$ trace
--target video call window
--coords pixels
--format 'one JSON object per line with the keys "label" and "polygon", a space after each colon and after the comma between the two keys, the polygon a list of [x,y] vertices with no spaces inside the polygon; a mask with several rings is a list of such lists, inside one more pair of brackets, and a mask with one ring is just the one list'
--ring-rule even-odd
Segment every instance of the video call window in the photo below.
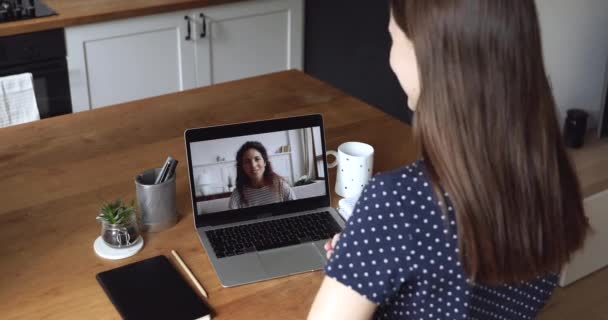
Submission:
{"label": "video call window", "polygon": [[195,192],[198,215],[231,210],[326,195],[324,176],[325,171],[321,138],[320,127],[307,128],[250,135],[197,142],[190,144]]}

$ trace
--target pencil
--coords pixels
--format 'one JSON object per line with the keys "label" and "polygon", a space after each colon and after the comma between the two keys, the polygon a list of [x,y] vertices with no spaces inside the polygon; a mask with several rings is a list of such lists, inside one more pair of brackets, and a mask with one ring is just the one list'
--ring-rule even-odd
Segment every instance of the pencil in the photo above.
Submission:
{"label": "pencil", "polygon": [[195,285],[202,295],[206,298],[208,298],[208,296],[205,290],[199,282],[195,277],[187,266],[183,261],[179,255],[175,250],[172,250],[171,252],[184,271],[185,271]]}

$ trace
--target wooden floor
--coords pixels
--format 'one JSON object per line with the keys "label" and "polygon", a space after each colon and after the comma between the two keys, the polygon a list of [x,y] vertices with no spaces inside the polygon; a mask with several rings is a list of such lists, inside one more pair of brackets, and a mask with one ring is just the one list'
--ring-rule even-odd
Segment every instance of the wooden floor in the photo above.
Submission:
{"label": "wooden floor", "polygon": [[558,288],[538,318],[540,320],[608,320],[608,266],[564,288]]}

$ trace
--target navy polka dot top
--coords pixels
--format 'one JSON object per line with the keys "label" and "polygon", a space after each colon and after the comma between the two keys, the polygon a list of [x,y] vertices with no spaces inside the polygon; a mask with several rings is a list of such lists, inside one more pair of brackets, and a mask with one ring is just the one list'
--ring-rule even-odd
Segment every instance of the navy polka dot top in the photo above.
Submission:
{"label": "navy polka dot top", "polygon": [[556,274],[552,273],[525,282],[496,286],[474,284],[468,281],[459,260],[457,231],[452,207],[448,204],[448,216],[443,215],[433,192],[422,160],[403,168],[375,176],[365,188],[325,270],[326,275],[344,284],[378,305],[374,319],[534,319],[554,290],[558,279]]}

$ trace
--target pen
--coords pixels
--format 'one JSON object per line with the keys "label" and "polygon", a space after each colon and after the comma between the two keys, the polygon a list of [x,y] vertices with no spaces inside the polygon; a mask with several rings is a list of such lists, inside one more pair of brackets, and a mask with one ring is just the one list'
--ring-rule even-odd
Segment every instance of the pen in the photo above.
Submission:
{"label": "pen", "polygon": [[162,182],[166,174],[170,164],[173,158],[170,155],[165,162],[154,183],[154,184],[158,184]]}
{"label": "pen", "polygon": [[159,182],[162,183],[163,183],[169,180],[174,173],[177,165],[178,163],[178,161],[172,158],[171,158],[172,160],[169,165],[165,175],[161,181]]}
{"label": "pen", "polygon": [[206,292],[202,286],[199,282],[194,276],[190,270],[183,261],[179,255],[175,250],[172,250],[171,252],[184,271],[185,271],[195,285],[202,295],[206,298],[208,298],[208,296]]}

